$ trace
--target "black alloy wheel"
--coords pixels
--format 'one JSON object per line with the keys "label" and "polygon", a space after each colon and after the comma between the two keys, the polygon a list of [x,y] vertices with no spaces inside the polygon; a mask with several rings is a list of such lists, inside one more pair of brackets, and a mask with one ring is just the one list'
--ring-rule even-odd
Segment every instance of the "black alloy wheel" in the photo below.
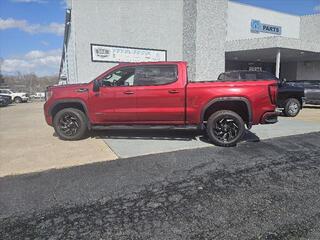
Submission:
{"label": "black alloy wheel", "polygon": [[209,118],[207,124],[207,132],[211,141],[216,145],[225,147],[234,146],[240,141],[243,135],[245,128],[243,120],[238,114],[232,111],[227,110],[223,110],[213,113]]}
{"label": "black alloy wheel", "polygon": [[55,115],[53,123],[54,127],[55,130],[60,139],[67,140],[77,140],[82,139],[85,135],[88,129],[87,126],[87,119],[84,113],[81,111],[77,109],[71,108],[67,108],[60,111]]}
{"label": "black alloy wheel", "polygon": [[59,129],[64,135],[69,136],[75,136],[78,131],[80,127],[80,121],[78,117],[72,113],[68,113],[68,112],[66,113],[60,117],[58,124]]}

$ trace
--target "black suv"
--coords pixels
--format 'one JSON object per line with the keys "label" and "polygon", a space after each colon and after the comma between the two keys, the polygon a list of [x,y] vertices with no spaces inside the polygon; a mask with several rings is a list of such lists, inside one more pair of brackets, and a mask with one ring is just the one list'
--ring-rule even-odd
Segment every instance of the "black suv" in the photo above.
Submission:
{"label": "black suv", "polygon": [[0,107],[3,107],[8,105],[12,103],[11,96],[3,95],[0,94]]}

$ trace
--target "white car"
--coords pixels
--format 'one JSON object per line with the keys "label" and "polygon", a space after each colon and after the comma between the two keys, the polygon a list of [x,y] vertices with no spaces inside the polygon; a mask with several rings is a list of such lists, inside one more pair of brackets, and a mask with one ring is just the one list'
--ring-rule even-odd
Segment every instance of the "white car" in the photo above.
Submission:
{"label": "white car", "polygon": [[36,92],[35,94],[31,95],[30,96],[31,99],[45,99],[45,92]]}
{"label": "white car", "polygon": [[22,92],[16,93],[18,92],[13,92],[12,90],[8,89],[0,89],[0,94],[4,95],[11,96],[12,101],[14,101],[16,103],[27,102],[29,98],[28,97],[26,94],[27,93],[20,93]]}

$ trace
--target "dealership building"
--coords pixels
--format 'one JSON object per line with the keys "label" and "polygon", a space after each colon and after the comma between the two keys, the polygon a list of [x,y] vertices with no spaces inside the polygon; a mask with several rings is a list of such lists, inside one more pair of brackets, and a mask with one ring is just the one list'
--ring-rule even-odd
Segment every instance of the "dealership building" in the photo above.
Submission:
{"label": "dealership building", "polygon": [[68,8],[66,12],[64,42],[60,70],[60,81],[69,83],[88,82],[111,67],[121,62],[162,61],[188,61],[189,79],[193,81],[216,80],[221,72],[232,70],[265,70],[273,73],[277,76],[289,80],[320,80],[320,14],[298,16],[225,0],[94,0],[68,0]]}

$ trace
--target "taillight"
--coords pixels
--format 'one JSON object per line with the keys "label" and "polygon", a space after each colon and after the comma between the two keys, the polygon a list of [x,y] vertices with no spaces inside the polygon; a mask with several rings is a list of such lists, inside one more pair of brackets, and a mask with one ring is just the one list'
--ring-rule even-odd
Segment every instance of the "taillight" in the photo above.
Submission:
{"label": "taillight", "polygon": [[272,104],[276,105],[277,100],[278,86],[277,84],[272,84],[270,85],[269,86],[269,94],[270,100]]}

